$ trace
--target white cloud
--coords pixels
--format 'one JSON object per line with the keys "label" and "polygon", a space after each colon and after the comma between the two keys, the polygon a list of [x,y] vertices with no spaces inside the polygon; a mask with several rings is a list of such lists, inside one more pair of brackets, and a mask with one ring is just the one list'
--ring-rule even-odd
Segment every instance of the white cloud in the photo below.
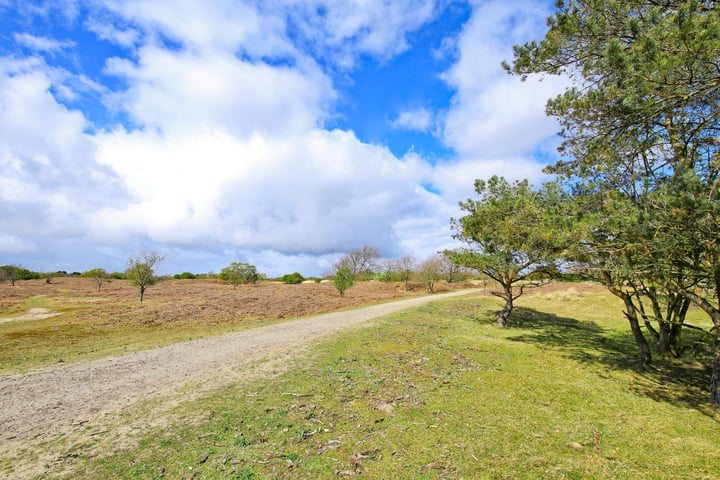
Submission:
{"label": "white cloud", "polygon": [[56,17],[61,21],[73,21],[77,16],[80,9],[78,0],[54,0],[50,1],[15,1],[15,6],[21,15],[30,17],[35,16],[42,17],[45,19]]}
{"label": "white cloud", "polygon": [[71,41],[61,41],[46,37],[35,36],[27,33],[15,33],[14,38],[17,43],[36,51],[46,52],[51,53],[59,51],[66,48],[71,48],[75,46],[75,42]]}
{"label": "white cloud", "polygon": [[91,16],[84,24],[85,28],[94,33],[98,38],[118,45],[126,48],[130,48],[136,46],[140,42],[141,38],[140,32],[134,28],[124,25],[115,17],[108,15],[100,15],[98,16]]}
{"label": "white cloud", "polygon": [[391,124],[392,127],[398,129],[413,130],[421,132],[426,132],[430,130],[432,126],[433,120],[431,112],[423,108],[414,109],[402,112]]}
{"label": "white cloud", "polygon": [[283,15],[273,10],[277,8],[274,2],[264,9],[250,3],[230,0],[218,0],[211,2],[198,2],[194,0],[134,0],[118,2],[108,0],[100,3],[106,8],[105,15],[113,15],[118,17],[119,22],[131,24],[144,32],[146,40],[159,46],[163,44],[163,37],[178,43],[185,49],[196,52],[224,52],[229,54],[240,53],[256,58],[269,57],[296,57],[296,51],[292,44],[287,40]]}
{"label": "white cloud", "polygon": [[54,85],[55,72],[37,59],[19,60],[0,58],[0,187],[0,231],[22,238],[31,235],[63,236],[83,231],[87,212],[119,196],[115,179],[110,170],[99,167],[93,163],[94,145],[91,137],[84,132],[88,124],[84,116],[59,104],[50,92]]}
{"label": "white cloud", "polygon": [[444,141],[462,156],[473,157],[514,157],[531,154],[534,147],[559,131],[557,123],[545,115],[545,106],[547,99],[559,94],[568,83],[565,79],[553,77],[542,79],[532,78],[524,82],[505,73],[499,64],[504,60],[512,60],[512,45],[543,36],[546,29],[545,19],[550,13],[550,4],[528,0],[514,2],[493,1],[480,3],[474,10],[472,17],[457,40],[458,61],[443,77],[457,92],[445,120]]}
{"label": "white cloud", "polygon": [[[99,3],[109,12],[145,31],[148,38],[161,35],[193,51],[220,51],[245,55],[259,60],[266,57],[296,60],[305,56],[302,51],[312,52],[315,57],[341,68],[351,68],[359,55],[369,55],[386,60],[406,50],[409,46],[406,36],[434,18],[439,9],[437,0],[398,0],[390,2],[383,0],[281,0],[270,2],[240,2],[228,0],[218,0],[211,2],[197,2],[193,0],[174,0],[170,6],[166,0],[132,0],[123,2],[105,1]],[[109,36],[105,28],[96,27],[99,34]],[[156,38],[157,44],[162,44],[162,38]]]}
{"label": "white cloud", "polygon": [[374,244],[388,251],[397,251],[398,240],[395,225],[397,219],[427,205],[427,192],[417,187],[427,168],[414,157],[400,162],[386,148],[363,144],[350,132],[314,130],[281,139],[257,136],[247,140],[219,133],[172,137],[149,133],[114,132],[101,137],[98,159],[123,177],[133,198],[133,203],[125,207],[104,209],[93,218],[97,230],[112,238],[122,232],[146,232],[153,241],[188,246],[199,246],[206,242],[224,243],[239,248],[261,251],[269,249],[288,254],[320,254],[345,251],[366,244]]}
{"label": "white cloud", "polygon": [[495,174],[511,180],[529,179],[531,183],[538,184],[547,179],[547,176],[542,174],[537,161],[531,157],[515,156],[517,157],[487,157],[465,158],[451,162],[446,162],[436,166],[433,177],[433,186],[442,192],[443,197],[451,201],[462,201],[475,196],[474,183],[475,179],[487,179]]}
{"label": "white cloud", "polygon": [[234,133],[247,136],[260,132],[281,134],[312,128],[322,120],[328,104],[334,97],[331,83],[314,64],[295,68],[239,60],[235,56],[220,53],[200,55],[188,52],[178,52],[152,47],[145,47],[138,50],[138,64],[122,59],[110,59],[106,71],[125,79],[130,85],[126,91],[108,97],[108,102],[130,113],[134,121],[141,125],[168,131],[207,130],[222,128]]}
{"label": "white cloud", "polygon": [[434,18],[438,11],[438,2],[434,0],[395,0],[391,2],[383,0],[311,0],[307,1],[287,0],[286,4],[292,13],[292,20],[306,41],[322,55],[329,55],[342,67],[352,67],[358,55],[365,54],[386,60],[406,50],[409,46],[406,36]]}
{"label": "white cloud", "polygon": [[[508,2],[482,2],[456,42],[458,62],[444,77],[457,92],[443,123],[443,138],[458,154],[454,162],[440,160],[435,167],[413,152],[397,159],[385,146],[364,144],[350,131],[322,129],[337,100],[332,75],[354,65],[365,54],[384,61],[408,48],[408,34],[434,18],[438,9],[434,1],[334,0],[280,0],[259,4],[222,0],[212,2],[144,0],[104,0],[83,25],[99,37],[130,50],[128,57],[108,60],[104,74],[115,75],[124,89],[112,92],[85,77],[50,67],[40,59],[0,59],[0,230],[0,261],[21,252],[51,269],[123,268],[127,257],[147,245],[168,254],[167,272],[218,270],[233,260],[247,260],[271,275],[293,272],[320,274],[330,266],[339,253],[367,244],[379,246],[387,257],[409,253],[421,258],[452,245],[448,218],[458,215],[457,201],[472,196],[473,180],[499,173],[511,178],[540,178],[540,167],[527,152],[553,133],[555,126],[543,116],[543,105],[553,83],[519,85],[500,70],[499,61],[510,56],[509,44],[521,41],[519,30],[530,24],[533,36],[541,36],[543,16],[536,2],[525,0],[525,12],[510,17]],[[101,95],[111,115],[131,119],[128,124],[93,133],[85,115],[60,103]],[[393,126],[427,132],[435,126],[432,113],[423,108],[400,113]],[[19,37],[20,41],[37,42],[43,37]],[[47,39],[45,49],[60,48]]]}

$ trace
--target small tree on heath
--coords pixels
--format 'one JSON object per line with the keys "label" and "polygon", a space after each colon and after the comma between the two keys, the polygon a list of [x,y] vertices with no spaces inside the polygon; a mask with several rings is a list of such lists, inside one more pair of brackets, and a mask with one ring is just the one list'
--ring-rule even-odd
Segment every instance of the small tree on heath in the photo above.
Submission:
{"label": "small tree on heath", "polygon": [[94,268],[83,273],[81,276],[85,278],[91,278],[96,284],[98,288],[98,292],[100,292],[102,285],[108,280],[109,276],[105,270],[101,268]]}
{"label": "small tree on heath", "polygon": [[139,302],[143,301],[145,291],[149,286],[154,285],[157,281],[154,271],[155,266],[164,260],[164,256],[159,254],[156,250],[150,251],[142,251],[136,256],[130,257],[128,261],[128,267],[125,274],[129,282],[139,288]]}
{"label": "small tree on heath", "polygon": [[13,287],[17,281],[22,279],[22,267],[14,265],[5,265],[0,267],[0,280],[5,280],[9,282]]}
{"label": "small tree on heath", "polygon": [[434,289],[435,283],[441,279],[445,263],[442,257],[438,256],[434,256],[427,259],[420,264],[417,271],[418,278],[425,287],[428,293],[434,293]]}
{"label": "small tree on heath", "polygon": [[548,182],[538,189],[534,189],[527,180],[511,182],[502,177],[493,176],[487,181],[477,180],[474,187],[480,199],[470,199],[459,204],[466,215],[452,221],[456,238],[466,243],[467,248],[460,250],[446,250],[443,254],[456,264],[476,270],[499,283],[503,290],[493,294],[505,300],[505,306],[497,315],[497,325],[504,328],[514,306],[514,302],[528,286],[538,286],[540,282],[528,280],[532,278],[548,278],[556,273],[556,263],[571,242],[572,224],[571,204],[556,184]]}
{"label": "small tree on heath", "polygon": [[333,282],[341,297],[343,297],[346,290],[353,286],[354,282],[354,278],[351,271],[349,267],[341,267],[336,273]]}

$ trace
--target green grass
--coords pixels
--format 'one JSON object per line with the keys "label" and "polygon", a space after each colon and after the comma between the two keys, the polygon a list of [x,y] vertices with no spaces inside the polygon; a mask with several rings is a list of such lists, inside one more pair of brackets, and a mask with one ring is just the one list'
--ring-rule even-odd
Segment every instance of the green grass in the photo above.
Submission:
{"label": "green grass", "polygon": [[67,447],[75,459],[74,472],[65,478],[103,479],[107,478],[282,479],[334,478],[483,479],[707,479],[720,477],[720,415],[709,407],[705,387],[707,371],[699,364],[663,362],[655,368],[637,372],[633,363],[634,348],[616,301],[606,293],[574,297],[540,296],[521,300],[508,329],[494,327],[493,311],[499,306],[493,298],[445,300],[385,318],[371,326],[317,345],[312,354],[279,376],[234,385],[171,409],[168,424],[142,434],[133,448],[101,452],[80,447]]}

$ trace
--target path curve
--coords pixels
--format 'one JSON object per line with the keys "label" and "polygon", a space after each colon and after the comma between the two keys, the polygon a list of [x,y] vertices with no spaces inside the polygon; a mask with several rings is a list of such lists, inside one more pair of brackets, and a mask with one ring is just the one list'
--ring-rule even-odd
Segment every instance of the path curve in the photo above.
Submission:
{"label": "path curve", "polygon": [[287,353],[316,339],[366,321],[437,300],[472,293],[478,290],[463,290],[402,300],[346,311],[334,312],[229,334],[180,343],[145,351],[80,363],[56,365],[25,374],[0,376],[0,444],[12,450],[30,440],[41,440],[71,431],[75,427],[98,415],[119,409],[210,376],[220,376],[256,361]]}

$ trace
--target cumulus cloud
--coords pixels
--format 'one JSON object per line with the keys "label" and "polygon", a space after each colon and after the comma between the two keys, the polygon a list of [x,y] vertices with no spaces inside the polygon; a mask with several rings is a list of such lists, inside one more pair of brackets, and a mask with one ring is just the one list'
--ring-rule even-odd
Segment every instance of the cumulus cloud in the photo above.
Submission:
{"label": "cumulus cloud", "polygon": [[269,57],[294,57],[297,53],[295,47],[286,37],[284,18],[272,3],[266,10],[250,2],[239,2],[231,0],[218,0],[211,2],[198,2],[194,0],[131,0],[123,2],[105,1],[98,3],[104,7],[103,14],[108,18],[117,17],[116,22],[128,24],[144,32],[144,38],[147,43],[162,46],[164,38],[178,44],[185,49],[197,52],[204,51],[222,51],[228,53],[242,53],[256,58]]}
{"label": "cumulus cloud", "polygon": [[486,179],[494,175],[503,176],[510,180],[529,179],[533,184],[538,184],[547,179],[546,175],[542,174],[541,167],[535,159],[529,156],[516,156],[512,157],[464,157],[454,161],[441,163],[436,166],[433,177],[433,186],[442,192],[444,198],[462,201],[475,196],[474,185],[475,179]]}
{"label": "cumulus cloud", "polygon": [[52,91],[72,88],[57,82],[68,76],[60,75],[41,60],[34,58],[19,60],[12,58],[0,58],[0,232],[0,263],[21,263],[30,266],[29,261],[17,260],[19,255],[45,266],[50,266],[74,256],[73,251],[79,248],[78,260],[90,256],[91,246],[78,247],[89,228],[88,219],[97,209],[123,201],[123,193],[117,177],[111,170],[94,163],[95,143],[92,135],[85,133],[89,124],[83,113],[71,110],[59,103]]}
{"label": "cumulus cloud", "polygon": [[402,112],[391,124],[393,128],[408,130],[413,130],[421,132],[426,132],[431,129],[433,120],[431,112],[423,108],[414,109]]}
{"label": "cumulus cloud", "polygon": [[331,84],[324,74],[311,64],[306,68],[293,68],[239,60],[235,56],[220,54],[197,55],[193,53],[171,51],[154,47],[146,47],[139,50],[139,60],[137,64],[125,59],[110,59],[106,72],[118,76],[129,82],[129,89],[108,97],[108,101],[129,113],[137,124],[165,130],[187,130],[223,128],[240,135],[248,136],[258,132],[286,133],[311,128],[322,120],[327,104],[334,96]]}
{"label": "cumulus cloud", "polygon": [[533,38],[542,38],[547,27],[544,20],[551,13],[549,4],[528,0],[516,2],[482,2],[475,7],[472,17],[456,40],[458,61],[443,77],[456,91],[452,105],[446,117],[444,131],[444,141],[462,156],[474,157],[485,156],[493,157],[527,155],[540,142],[555,134],[559,128],[556,122],[545,115],[545,106],[547,99],[559,94],[568,83],[564,78],[532,78],[524,82],[505,73],[500,66],[501,61],[513,59],[511,45],[522,43]]}
{"label": "cumulus cloud", "polygon": [[433,0],[396,0],[391,2],[380,0],[312,0],[299,2],[290,0],[284,3],[290,12],[292,25],[317,53],[328,56],[341,67],[351,68],[359,55],[369,55],[386,60],[406,50],[409,46],[406,36],[434,18],[438,14],[440,2]]}
{"label": "cumulus cloud", "polygon": [[[126,0],[92,2],[90,15],[81,24],[101,40],[123,48],[105,62],[102,79],[112,78],[114,90],[37,58],[0,60],[0,232],[0,263],[22,253],[50,269],[123,268],[126,257],[143,247],[157,248],[168,255],[165,272],[218,270],[232,260],[251,261],[266,273],[323,273],[341,253],[366,244],[378,246],[387,258],[409,253],[422,257],[451,246],[448,218],[458,215],[457,202],[471,196],[473,179],[506,172],[510,178],[538,175],[539,167],[526,152],[556,127],[544,118],[542,106],[553,82],[519,87],[496,66],[509,55],[505,28],[510,28],[517,43],[522,22],[542,30],[530,12],[511,15],[505,2],[481,2],[455,43],[457,63],[444,77],[456,93],[442,124],[443,141],[457,153],[452,161],[440,159],[434,165],[412,151],[399,159],[384,146],[364,143],[351,131],[325,129],[339,96],[334,86],[339,74],[349,76],[359,57],[372,56],[382,63],[409,48],[409,34],[434,19],[442,2],[365,0],[279,0],[275,2]],[[399,113],[392,126],[426,133],[435,126],[433,113],[421,108]],[[100,99],[111,117],[123,119],[123,124],[94,126],[79,108],[84,98]],[[16,40],[45,53],[72,46],[49,38],[17,33]],[[528,0],[526,8],[540,8]]]}
{"label": "cumulus cloud", "polygon": [[425,167],[414,159],[399,161],[385,148],[361,143],[351,132],[313,130],[280,140],[258,136],[245,140],[219,133],[178,137],[136,132],[115,132],[101,138],[98,159],[123,177],[133,198],[132,205],[118,209],[106,209],[98,213],[93,222],[103,226],[97,230],[111,236],[124,231],[145,232],[156,242],[198,246],[210,241],[256,250],[269,249],[288,254],[321,254],[349,250],[367,242],[391,251],[398,245],[393,223],[399,217],[422,206],[424,198],[416,188]]}
{"label": "cumulus cloud", "polygon": [[[55,73],[38,59],[17,60],[0,58],[0,166],[0,180],[5,188],[0,189],[0,197],[5,203],[41,206],[44,212],[59,215],[57,222],[61,224],[81,213],[85,202],[84,193],[92,195],[94,188],[111,194],[114,177],[109,170],[97,167],[93,162],[94,142],[85,132],[88,122],[82,113],[70,110],[58,103],[51,91],[55,86]],[[7,222],[9,218],[15,218],[17,225],[12,228],[31,228],[40,230],[48,224],[29,227],[22,222],[23,213],[19,208],[18,215],[1,216],[0,221]],[[78,208],[68,208],[64,212],[64,207],[76,205],[79,201]]]}

